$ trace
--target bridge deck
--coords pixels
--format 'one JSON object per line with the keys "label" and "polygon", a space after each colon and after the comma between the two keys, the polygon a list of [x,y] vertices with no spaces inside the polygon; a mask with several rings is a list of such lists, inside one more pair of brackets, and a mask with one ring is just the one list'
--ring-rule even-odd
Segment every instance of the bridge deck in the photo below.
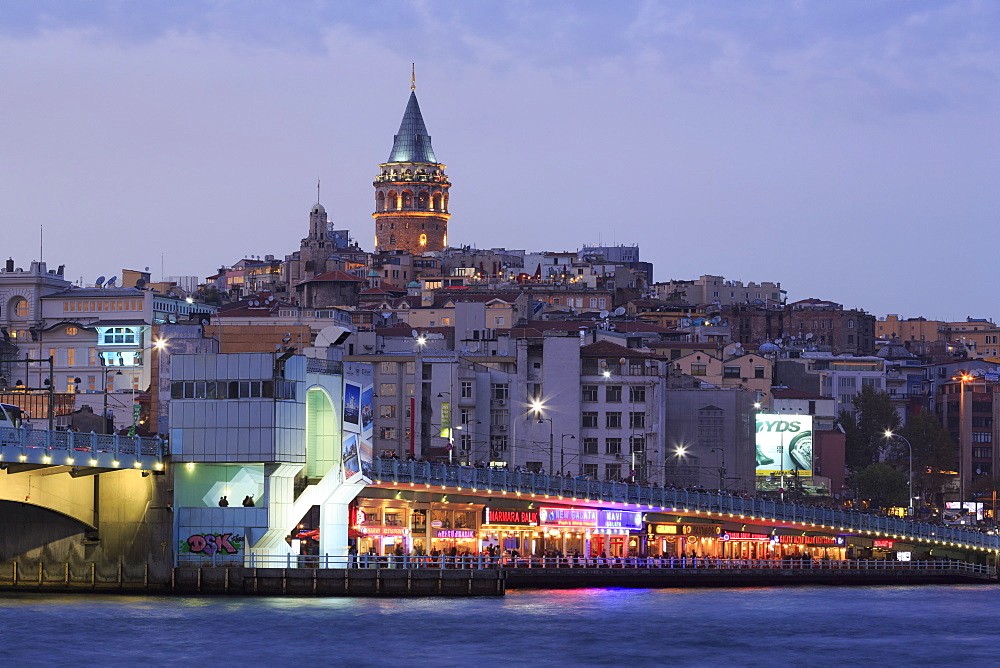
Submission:
{"label": "bridge deck", "polygon": [[145,470],[162,470],[166,446],[162,439],[65,431],[42,430],[25,427],[18,428],[2,427],[0,431],[0,463],[7,463],[52,466],[70,466],[113,469],[131,468]]}
{"label": "bridge deck", "polygon": [[888,517],[855,511],[777,502],[760,499],[615,482],[587,480],[567,477],[421,462],[376,459],[373,464],[375,483],[452,488],[462,491],[540,495],[565,501],[583,500],[634,505],[638,508],[702,515],[722,519],[732,518],[765,520],[789,523],[806,529],[829,530],[881,537],[917,540],[926,543],[995,551],[1000,549],[1000,537],[968,528],[943,526]]}

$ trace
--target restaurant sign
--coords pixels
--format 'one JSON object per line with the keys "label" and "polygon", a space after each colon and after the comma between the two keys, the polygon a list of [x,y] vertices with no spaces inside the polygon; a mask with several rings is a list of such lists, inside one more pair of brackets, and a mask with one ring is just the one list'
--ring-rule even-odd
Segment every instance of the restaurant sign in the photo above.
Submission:
{"label": "restaurant sign", "polygon": [[784,535],[780,536],[775,536],[777,543],[782,544],[817,545],[842,545],[844,541],[843,537],[827,536],[799,536]]}
{"label": "restaurant sign", "polygon": [[499,509],[487,507],[483,509],[483,525],[510,525],[535,526],[539,524],[539,510]]}
{"label": "restaurant sign", "polygon": [[721,534],[720,538],[722,541],[735,542],[771,542],[771,536],[767,534],[763,534],[742,532],[729,532]]}
{"label": "restaurant sign", "polygon": [[641,511],[609,510],[570,508],[540,508],[538,524],[545,526],[579,528],[641,530],[643,518]]}
{"label": "restaurant sign", "polygon": [[465,539],[476,538],[476,530],[438,530],[436,534],[437,538]]}
{"label": "restaurant sign", "polygon": [[358,532],[366,535],[381,536],[405,536],[410,534],[410,529],[403,527],[395,527],[371,525],[362,525],[357,527]]}
{"label": "restaurant sign", "polygon": [[873,546],[874,548],[883,549],[892,549],[894,545],[894,541],[890,539],[876,539]]}

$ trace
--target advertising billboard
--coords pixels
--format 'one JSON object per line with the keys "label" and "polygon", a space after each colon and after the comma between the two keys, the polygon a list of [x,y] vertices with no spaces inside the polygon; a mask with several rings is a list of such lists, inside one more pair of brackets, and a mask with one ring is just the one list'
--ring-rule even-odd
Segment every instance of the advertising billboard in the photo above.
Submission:
{"label": "advertising billboard", "polygon": [[756,417],[756,475],[789,475],[810,476],[812,472],[813,453],[812,438],[812,415],[807,415],[758,413]]}
{"label": "advertising billboard", "polygon": [[374,396],[371,364],[347,363],[344,365],[343,446],[343,468],[345,482],[371,482],[374,452],[373,437]]}

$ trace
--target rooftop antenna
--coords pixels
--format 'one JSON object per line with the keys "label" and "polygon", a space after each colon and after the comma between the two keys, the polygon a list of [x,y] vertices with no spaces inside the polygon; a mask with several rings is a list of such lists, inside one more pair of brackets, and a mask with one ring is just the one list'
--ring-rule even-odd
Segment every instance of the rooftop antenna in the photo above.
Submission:
{"label": "rooftop antenna", "polygon": [[415,63],[411,63],[411,91],[415,91]]}
{"label": "rooftop antenna", "polygon": [[39,262],[44,261],[43,246],[43,239],[44,225],[40,223],[40,243]]}
{"label": "rooftop antenna", "polygon": [[320,179],[318,179],[317,182],[317,204],[320,204],[321,199],[320,196]]}

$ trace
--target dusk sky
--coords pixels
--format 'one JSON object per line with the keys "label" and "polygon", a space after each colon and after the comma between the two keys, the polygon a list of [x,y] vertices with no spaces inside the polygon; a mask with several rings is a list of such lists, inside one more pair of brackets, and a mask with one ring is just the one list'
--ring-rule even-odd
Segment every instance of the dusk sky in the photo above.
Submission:
{"label": "dusk sky", "polygon": [[409,94],[410,62],[416,62],[417,92],[433,146],[452,180],[449,240],[453,245],[571,251],[586,243],[641,243],[641,258],[655,263],[655,280],[689,279],[708,272],[743,281],[781,281],[791,300],[818,297],[884,314],[934,318],[999,317],[992,258],[1000,242],[997,176],[1000,170],[1000,2],[703,2],[453,2],[197,1],[92,2],[4,0],[0,6],[1,109],[0,206],[4,229],[2,254],[24,267],[39,254],[39,225],[44,225],[44,260],[87,284],[130,267],[165,274],[207,276],[247,255],[285,255],[298,249],[321,178],[322,200],[334,222],[370,250],[373,245],[373,177],[388,155]]}

